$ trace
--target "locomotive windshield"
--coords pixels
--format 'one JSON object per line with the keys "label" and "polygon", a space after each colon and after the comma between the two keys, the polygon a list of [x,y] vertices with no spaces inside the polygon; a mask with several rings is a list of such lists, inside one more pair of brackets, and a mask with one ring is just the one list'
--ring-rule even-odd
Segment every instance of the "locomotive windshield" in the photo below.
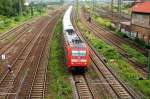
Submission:
{"label": "locomotive windshield", "polygon": [[66,30],[70,36],[71,35],[74,33],[73,29],[68,29]]}
{"label": "locomotive windshield", "polygon": [[86,51],[72,51],[72,56],[86,56]]}

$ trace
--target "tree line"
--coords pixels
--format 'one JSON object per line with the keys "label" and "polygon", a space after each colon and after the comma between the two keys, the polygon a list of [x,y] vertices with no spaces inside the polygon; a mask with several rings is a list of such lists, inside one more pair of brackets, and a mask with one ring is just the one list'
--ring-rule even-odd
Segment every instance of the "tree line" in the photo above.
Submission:
{"label": "tree line", "polygon": [[25,10],[25,5],[24,7],[25,0],[0,0],[0,15],[7,16],[15,16],[20,14],[18,13],[23,13],[21,12]]}

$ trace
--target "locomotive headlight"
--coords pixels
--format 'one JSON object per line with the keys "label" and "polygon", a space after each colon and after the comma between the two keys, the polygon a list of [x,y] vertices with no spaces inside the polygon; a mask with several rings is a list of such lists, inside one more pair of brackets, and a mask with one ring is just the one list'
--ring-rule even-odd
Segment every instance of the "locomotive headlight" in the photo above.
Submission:
{"label": "locomotive headlight", "polygon": [[87,60],[86,59],[82,59],[79,61],[83,62],[87,62]]}
{"label": "locomotive headlight", "polygon": [[81,60],[77,59],[72,59],[71,62],[87,62],[87,60],[85,59],[79,59]]}
{"label": "locomotive headlight", "polygon": [[71,62],[78,62],[78,60],[76,59],[72,59]]}

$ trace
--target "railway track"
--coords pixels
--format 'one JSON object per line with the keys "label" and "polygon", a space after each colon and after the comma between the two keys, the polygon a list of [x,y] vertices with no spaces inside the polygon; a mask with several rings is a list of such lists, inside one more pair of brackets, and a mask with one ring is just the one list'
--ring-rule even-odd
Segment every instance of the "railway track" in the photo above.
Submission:
{"label": "railway track", "polygon": [[[26,47],[27,41],[30,41],[30,39],[33,33],[39,32],[42,25],[43,20],[42,19],[38,17],[28,21],[13,29],[12,29],[9,31],[0,35],[0,55],[5,54],[7,58],[8,59],[4,60],[5,63],[3,64],[1,64],[0,74],[0,78],[4,75],[5,71],[6,73],[8,69],[7,66],[3,66],[7,64],[4,64],[8,62],[10,63],[8,64],[13,64],[13,61],[17,59],[20,54],[17,52],[22,52],[22,51],[24,48],[25,45]],[[37,32],[36,30],[37,27]]]}
{"label": "railway track", "polygon": [[[60,13],[58,14],[59,13],[55,14],[51,20],[51,21],[48,25],[44,32],[43,32],[44,34],[38,47],[37,53],[39,53],[39,55],[34,56],[36,57],[35,60],[36,60],[30,68],[30,69],[32,72],[33,73],[29,73],[29,74],[26,78],[23,84],[20,86],[21,88],[20,92],[18,93],[18,97],[22,98],[24,97],[26,99],[44,99],[45,94],[46,82],[46,74],[47,70],[48,58],[47,58],[49,54],[48,55],[49,50],[47,46],[50,39],[51,41],[53,36],[53,31],[57,21],[60,15]],[[26,85],[27,83],[27,87]],[[51,25],[52,24],[54,25]]]}
{"label": "railway track", "polygon": [[[14,35],[16,36],[16,38],[7,44],[3,45],[4,46],[0,48],[0,55],[5,54],[7,58],[8,59],[4,61],[9,61],[9,64],[13,64],[13,62],[17,60],[19,56],[26,47],[24,47],[28,45],[28,42],[32,41],[30,40],[33,39],[33,34],[36,35],[36,31],[37,32],[41,29],[38,25],[42,25],[42,21],[44,21],[42,18],[40,21],[35,24],[34,24],[31,26],[25,29],[19,34]],[[5,72],[6,73],[8,69],[7,70],[6,66],[2,66],[3,70],[4,71],[0,71],[0,79],[2,78],[2,74],[3,76]],[[34,29],[32,31],[28,32],[29,28],[30,29],[34,27],[38,27],[38,30],[37,31]],[[5,63],[4,65],[6,65]]]}
{"label": "railway track", "polygon": [[[29,38],[31,39],[27,39],[28,43],[27,41],[24,46],[20,51],[17,57],[12,63],[12,67],[13,73],[12,73],[9,71],[6,72],[2,77],[0,81],[0,98],[5,99],[7,98],[12,99],[15,97],[15,98],[19,96],[19,93],[21,89],[21,87],[20,87],[23,83],[23,82],[30,71],[30,69],[28,68],[36,66],[37,67],[33,68],[34,74],[30,77],[34,77],[33,83],[32,86],[33,87],[32,90],[34,90],[35,90],[34,88],[38,82],[39,81],[38,78],[43,77],[43,80],[41,80],[43,83],[45,85],[44,83],[46,78],[46,67],[43,66],[43,68],[40,66],[39,68],[41,58],[43,53],[47,53],[45,54],[48,55],[47,51],[44,49],[47,41],[46,37],[47,38],[48,38],[50,34],[48,30],[48,26],[50,26],[49,17],[44,17],[42,23],[39,22],[36,29],[33,31],[32,32],[32,37],[30,34]],[[30,92],[31,96],[31,97],[35,95],[31,93],[34,93],[32,91]],[[55,16],[54,15],[52,19],[54,19]],[[58,16],[58,15],[56,12],[55,14]],[[40,55],[38,54],[36,53],[40,53]],[[33,62],[37,62],[36,64]],[[15,74],[15,78],[14,76],[13,74]],[[40,49],[39,51],[37,50]],[[44,59],[43,61],[45,62]],[[44,42],[43,40],[44,38]],[[45,86],[43,87],[45,88]],[[43,33],[44,32],[46,33]],[[45,51],[47,52],[44,52]],[[47,59],[47,56],[46,57]],[[31,66],[32,65],[34,66]],[[31,82],[31,79],[30,80]],[[44,95],[44,92],[43,93]]]}
{"label": "railway track", "polygon": [[[2,78],[0,82],[0,87],[4,89],[6,88],[4,87],[8,87],[11,86],[10,89],[2,90],[1,91],[1,92],[6,93],[11,89],[13,88],[14,81],[16,84],[17,82],[17,81],[15,82],[15,79],[17,79],[19,83],[19,78],[21,77],[21,73],[24,73],[26,71],[27,67],[28,66],[24,66],[28,64],[24,64],[27,62],[29,55],[30,54],[34,44],[35,44],[40,36],[39,33],[35,38],[35,34],[31,37],[33,38],[29,40],[21,51],[17,57],[13,62],[11,65],[12,65],[12,70],[13,70],[15,75],[17,76],[15,77],[14,78],[11,72],[7,70],[3,77]],[[2,95],[2,97],[6,97],[8,95],[6,94],[4,95]],[[31,58],[30,58],[31,60],[33,59]],[[44,27],[43,29],[45,29]],[[41,31],[43,31],[42,29]]]}
{"label": "railway track", "polygon": [[[105,31],[110,32],[108,33],[115,34],[113,35],[120,39],[123,39],[123,41],[128,42],[129,45],[134,46],[135,49],[142,53],[146,56],[148,56],[148,49],[144,48],[142,48],[142,47],[138,45],[139,44],[134,41],[130,39],[126,38],[120,37],[112,32],[112,31],[106,28],[104,28],[99,25],[95,22],[92,23],[99,28],[100,28]],[[112,20],[113,24],[114,23],[118,22],[118,19],[116,19],[118,16],[119,15],[118,12],[116,12],[112,13],[109,9],[105,8],[100,9],[102,8],[97,8],[97,13],[98,11],[99,15],[105,18],[107,18],[111,20]],[[131,20],[131,16],[127,15],[122,13],[121,16],[121,20],[122,22],[129,21]],[[84,9],[86,9],[85,7]]]}
{"label": "railway track", "polygon": [[[116,39],[114,40],[118,40],[121,41],[117,43],[122,43],[131,45],[131,47],[132,47],[138,51],[142,53],[146,56],[147,56],[148,50],[140,47],[140,46],[133,42],[125,39],[117,36],[113,33],[111,33],[113,32],[107,29],[102,27],[95,22],[93,21],[91,24],[95,27],[99,29],[101,31],[105,32],[105,34],[110,34],[108,35],[112,36],[112,38]],[[86,12],[88,11],[84,8],[83,7],[81,11],[83,12],[82,15],[85,16],[83,17],[87,19],[87,15],[86,17],[85,13],[89,13],[90,12]]]}
{"label": "railway track", "polygon": [[[12,67],[12,68],[16,68],[14,67],[13,67],[20,58],[23,54],[23,56],[27,55],[23,53],[25,52],[24,51],[28,49],[29,46],[31,46],[30,44],[34,39],[37,34],[35,34],[43,28],[37,25],[45,25],[42,23],[41,22],[45,20],[41,20],[36,26],[38,27],[38,29],[26,34],[23,34],[25,35],[21,37],[15,42],[11,43],[11,45],[4,47],[4,50],[0,50],[2,56],[2,54],[5,54],[8,58],[9,63]],[[1,76],[0,80],[7,75],[8,71],[8,67],[7,69],[5,65],[5,70],[1,73],[0,78]],[[22,58],[24,59],[26,57]],[[25,42],[22,42],[23,41]]]}
{"label": "railway track", "polygon": [[82,75],[73,75],[73,80],[72,78],[74,89],[74,94],[75,94],[74,98],[77,99],[95,99],[93,94],[87,81],[87,79],[85,75],[84,74]]}
{"label": "railway track", "polygon": [[[106,8],[96,8],[96,10],[100,16],[110,19],[112,22],[118,22],[118,18],[119,14],[118,12],[113,12]],[[127,15],[123,13],[121,13],[121,21],[130,21],[131,20],[131,16]],[[108,13],[109,13],[109,14],[108,15]]]}
{"label": "railway track", "polygon": [[126,42],[117,37],[110,33],[107,33],[109,32],[105,30],[101,28],[100,28],[94,23],[91,24],[91,23],[86,22],[85,17],[84,15],[81,15],[81,19],[82,21],[89,30],[97,37],[101,39],[107,43],[107,44],[112,45],[116,48],[119,53],[123,56],[125,60],[129,62],[132,66],[136,67],[137,70],[141,72],[142,72],[145,76],[147,72],[146,67],[148,65],[142,64],[131,58],[129,58],[129,56],[127,52],[121,47],[122,44],[126,44]]}
{"label": "railway track", "polygon": [[0,35],[0,50],[2,48],[11,42],[13,42],[17,39],[20,38],[18,37],[29,31],[29,29],[31,29],[33,27],[36,22],[35,21],[41,18],[36,18],[34,19],[33,19],[24,23],[17,27],[7,32]]}
{"label": "railway track", "polygon": [[139,46],[138,44],[133,41],[129,40],[130,39],[125,39],[118,36],[111,31],[105,28],[100,27],[97,23],[94,22],[93,24],[96,25],[94,26],[108,33],[113,35],[114,39],[117,39],[125,44],[127,44],[131,46],[133,47],[131,48],[133,48],[140,52],[147,57],[148,57],[148,50]]}
{"label": "railway track", "polygon": [[[91,56],[90,54],[91,59],[94,63],[95,67],[94,65],[95,70],[98,73],[102,75],[103,75],[103,77],[105,81],[108,85],[106,86],[110,94],[112,94],[113,99],[114,98],[125,99],[139,99],[142,97],[140,96],[134,91],[126,85],[125,85],[111,69],[112,68],[109,68],[103,59],[103,58],[93,47],[85,37],[84,34],[81,33],[76,24],[76,21],[74,17],[72,18],[75,29],[78,34],[81,38],[82,40],[86,42],[90,49],[90,52]],[[104,82],[99,82],[102,83]]]}
{"label": "railway track", "polygon": [[19,31],[23,29],[25,29],[26,26],[32,24],[33,20],[35,21],[39,18],[33,18],[35,19],[31,19],[26,22],[25,22],[22,24],[12,29],[7,32],[3,33],[1,33],[0,38],[1,39],[2,39],[13,34],[17,31]]}

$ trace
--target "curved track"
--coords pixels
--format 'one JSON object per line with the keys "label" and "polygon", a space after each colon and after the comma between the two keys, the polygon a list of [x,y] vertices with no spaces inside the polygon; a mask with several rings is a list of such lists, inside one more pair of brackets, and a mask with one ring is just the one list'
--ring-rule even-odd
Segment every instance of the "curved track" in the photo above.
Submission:
{"label": "curved track", "polygon": [[[30,69],[32,72],[33,73],[29,73],[29,74],[26,78],[24,82],[20,87],[21,87],[21,89],[18,95],[18,97],[23,98],[23,97],[27,99],[44,99],[45,95],[46,83],[46,76],[48,60],[47,58],[48,58],[49,49],[48,46],[50,40],[51,42],[53,35],[54,32],[53,32],[57,21],[60,15],[60,13],[55,13],[55,14],[52,18],[48,25],[42,33],[43,33],[43,35],[39,43],[39,46],[36,48],[38,49],[36,53],[40,53],[37,55],[37,54],[34,56],[35,58],[30,68]],[[28,84],[28,86],[25,85]]]}
{"label": "curved track", "polygon": [[85,39],[85,36],[81,33],[76,24],[75,17],[74,19],[75,15],[72,19],[73,19],[73,23],[77,33],[78,33],[78,34],[82,39],[84,41],[87,43],[90,49],[90,52],[91,56],[90,54],[91,59],[94,63],[96,67],[95,66],[95,71],[99,71],[97,72],[100,73],[108,84],[108,86],[106,86],[108,90],[112,95],[113,98],[126,99],[124,98],[133,99],[140,99],[138,98],[142,97],[137,94],[120,80],[120,78],[119,80],[116,74],[115,76],[115,74],[107,65],[104,61],[102,56],[100,56],[98,52],[94,49],[87,39]]}
{"label": "curved track", "polygon": [[100,27],[95,23],[94,22],[90,23],[85,20],[86,18],[86,16],[85,16],[83,11],[82,10],[81,19],[82,21],[89,30],[90,31],[96,36],[101,39],[103,40],[110,45],[113,45],[124,58],[125,60],[129,62],[132,66],[136,67],[137,70],[141,72],[145,75],[146,75],[147,71],[145,67],[147,66],[144,64],[142,64],[131,58],[129,58],[129,56],[125,50],[121,47],[122,44],[126,44],[127,43],[123,40],[110,33],[107,33],[109,32]]}
{"label": "curved track", "polygon": [[[148,54],[148,50],[144,48],[142,48],[134,42],[132,41],[133,42],[130,41],[115,35],[116,34],[111,33],[113,32],[109,30],[105,28],[105,29],[99,25],[95,22],[94,21],[90,24],[92,24],[92,26],[100,30],[101,31],[106,32],[104,33],[111,36],[113,40],[118,41],[120,41],[117,43],[121,43],[128,44],[133,48],[142,53],[146,56],[148,55],[147,52]],[[83,7],[81,11],[83,12],[82,15],[82,17],[83,15],[85,19],[87,19],[87,15],[86,17],[85,13],[90,13],[86,10],[87,9]],[[108,16],[108,13],[107,14]]]}
{"label": "curved track", "polygon": [[[15,78],[14,76],[11,72],[7,70],[7,71],[1,79],[0,83],[0,87],[4,89],[5,89],[5,87],[11,86],[10,88],[10,89],[2,90],[1,91],[1,92],[6,93],[11,89],[11,87],[13,87],[13,86],[15,79],[19,80],[19,74],[23,73],[27,67],[25,67],[25,64],[28,59],[28,57],[31,52],[32,48],[35,43],[36,42],[37,42],[39,35],[35,37],[35,34],[34,34],[31,39],[27,42],[23,49],[19,52],[19,54],[16,58],[11,65],[12,66],[12,70],[13,70],[15,75],[17,76]],[[47,21],[46,19],[45,21]]]}
{"label": "curved track", "polygon": [[[6,40],[7,40],[5,44],[2,47],[1,45],[0,51],[0,55],[5,54],[7,58],[7,61],[9,61],[9,64],[13,64],[13,62],[17,59],[18,59],[19,56],[23,49],[24,51],[25,47],[26,46],[27,46],[29,41],[31,40],[29,39],[33,39],[33,35],[34,33],[34,36],[37,31],[36,32],[34,28],[32,31],[28,31],[34,27],[38,27],[38,24],[39,26],[42,22],[43,21],[45,20],[41,19],[40,18],[39,22],[34,23],[32,26],[29,26],[25,28],[18,32],[19,31],[15,32],[9,32],[7,36],[5,37],[7,38],[2,38]],[[4,76],[4,74],[7,70],[6,66],[2,66],[3,70],[4,71],[0,71],[1,72],[0,75],[0,80],[3,74]],[[9,33],[15,34],[13,35],[10,36]],[[12,39],[11,36],[13,37]],[[8,40],[9,38],[9,42]],[[39,28],[40,30],[40,27]]]}
{"label": "curved track", "polygon": [[[45,90],[46,72],[46,64],[47,62],[43,59],[46,59],[47,61],[48,49],[47,45],[52,33],[53,27],[51,24],[54,24],[59,15],[59,13],[55,11],[55,15],[51,18],[51,22],[49,17],[44,17],[39,20],[37,25],[35,25],[36,28],[32,31],[31,32],[32,35],[26,35],[26,38],[28,39],[24,39],[25,44],[25,46],[23,42],[22,46],[23,46],[20,50],[18,54],[14,59],[15,59],[11,64],[13,73],[9,71],[6,72],[2,77],[0,81],[0,98],[4,99],[8,98],[11,99],[16,98],[21,99],[23,96],[25,99],[24,95],[20,98],[18,98],[21,90],[23,90],[20,88],[22,88],[25,81],[28,82],[33,81],[28,85],[31,85],[28,90],[28,97],[32,98],[38,94],[34,95],[34,91],[36,91],[40,90],[40,82],[43,87],[41,88],[44,90]],[[40,97],[44,97],[44,92],[43,90],[42,95],[38,93]],[[29,74],[31,78],[26,80],[26,76],[27,78]],[[39,88],[37,85],[39,84]],[[37,97],[33,98],[35,99]],[[32,80],[30,79],[33,78]],[[41,80],[38,79],[40,78]],[[28,88],[27,85],[26,87]],[[36,85],[37,87],[35,88]],[[44,66],[41,66],[42,65]]]}

